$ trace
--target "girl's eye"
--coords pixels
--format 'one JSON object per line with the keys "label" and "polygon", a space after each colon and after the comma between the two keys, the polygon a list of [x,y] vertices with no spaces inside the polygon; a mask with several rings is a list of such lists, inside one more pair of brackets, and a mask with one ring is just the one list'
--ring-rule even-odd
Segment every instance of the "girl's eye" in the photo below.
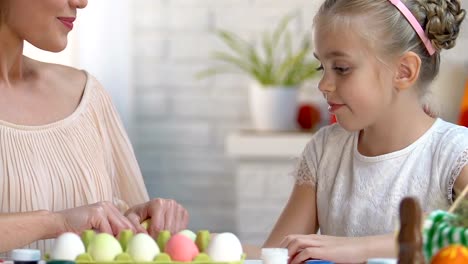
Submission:
{"label": "girl's eye", "polygon": [[324,69],[323,65],[321,63],[320,66],[316,68],[316,71],[323,71]]}

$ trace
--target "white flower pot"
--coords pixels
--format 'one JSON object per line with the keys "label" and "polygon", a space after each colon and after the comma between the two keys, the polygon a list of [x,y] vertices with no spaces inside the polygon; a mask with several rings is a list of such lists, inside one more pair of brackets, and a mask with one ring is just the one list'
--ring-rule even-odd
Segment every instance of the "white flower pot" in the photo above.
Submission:
{"label": "white flower pot", "polygon": [[298,102],[298,93],[299,89],[295,87],[269,86],[265,87],[255,82],[251,84],[249,92],[250,106],[251,115],[254,129],[261,131],[286,131],[295,130],[297,127],[296,122]]}

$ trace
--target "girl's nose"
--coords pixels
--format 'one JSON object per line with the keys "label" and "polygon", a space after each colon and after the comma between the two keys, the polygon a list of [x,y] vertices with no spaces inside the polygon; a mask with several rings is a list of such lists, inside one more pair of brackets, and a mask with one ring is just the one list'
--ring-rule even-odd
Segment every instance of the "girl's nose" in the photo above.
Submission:
{"label": "girl's nose", "polygon": [[324,94],[327,94],[332,92],[335,91],[336,88],[334,82],[328,78],[324,75],[320,81],[318,85],[318,89]]}

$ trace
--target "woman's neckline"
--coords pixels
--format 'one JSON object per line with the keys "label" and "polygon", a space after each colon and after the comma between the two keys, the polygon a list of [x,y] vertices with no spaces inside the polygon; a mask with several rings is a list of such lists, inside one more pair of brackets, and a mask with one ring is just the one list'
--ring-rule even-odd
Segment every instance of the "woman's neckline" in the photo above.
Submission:
{"label": "woman's neckline", "polygon": [[16,130],[25,131],[40,131],[62,126],[74,120],[78,116],[79,116],[86,104],[90,88],[89,88],[91,80],[88,72],[83,70],[86,76],[86,80],[84,88],[83,93],[77,107],[75,109],[72,113],[62,119],[47,124],[37,125],[30,125],[16,124],[8,121],[0,120],[0,128],[4,127]]}
{"label": "woman's neckline", "polygon": [[411,151],[429,136],[432,133],[442,120],[443,119],[437,118],[436,119],[428,130],[415,141],[406,147],[402,149],[388,153],[380,155],[374,156],[366,156],[362,154],[358,151],[358,144],[359,132],[356,132],[354,137],[353,144],[354,156],[359,160],[367,162],[376,162],[391,159],[405,154]]}

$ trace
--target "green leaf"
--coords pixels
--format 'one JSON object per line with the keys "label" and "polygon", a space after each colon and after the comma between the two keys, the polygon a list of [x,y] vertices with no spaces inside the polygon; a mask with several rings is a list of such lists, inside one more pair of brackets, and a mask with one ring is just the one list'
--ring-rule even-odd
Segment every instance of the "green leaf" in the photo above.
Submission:
{"label": "green leaf", "polygon": [[226,30],[220,30],[216,31],[217,36],[227,45],[231,52],[213,52],[212,59],[221,63],[221,67],[212,67],[197,74],[197,78],[203,78],[217,74],[230,73],[245,73],[264,85],[281,85],[294,86],[316,76],[316,67],[311,67],[317,64],[314,59],[307,59],[311,53],[311,41],[309,33],[304,37],[296,50],[293,48],[292,39],[292,35],[287,29],[289,24],[294,16],[288,15],[280,20],[273,33],[263,32],[259,45],[255,45],[235,34]]}
{"label": "green leaf", "polygon": [[224,30],[219,30],[218,29],[217,34],[221,39],[230,49],[236,53],[241,56],[246,56],[248,53],[248,51],[251,46],[246,40],[244,40],[234,33]]}
{"label": "green leaf", "polygon": [[293,17],[292,15],[287,15],[280,21],[276,29],[273,34],[272,41],[273,46],[276,47],[279,43],[282,36]]}
{"label": "green leaf", "polygon": [[231,66],[227,66],[225,67],[217,67],[209,68],[205,70],[198,72],[195,76],[197,80],[203,79],[207,77],[209,77],[220,74],[237,73],[241,73],[239,72],[241,71],[237,70]]}
{"label": "green leaf", "polygon": [[249,61],[242,60],[242,58],[238,58],[223,52],[216,52],[212,55],[216,60],[229,64],[235,65],[236,66],[247,73],[252,73],[252,68],[253,68],[249,62]]}

